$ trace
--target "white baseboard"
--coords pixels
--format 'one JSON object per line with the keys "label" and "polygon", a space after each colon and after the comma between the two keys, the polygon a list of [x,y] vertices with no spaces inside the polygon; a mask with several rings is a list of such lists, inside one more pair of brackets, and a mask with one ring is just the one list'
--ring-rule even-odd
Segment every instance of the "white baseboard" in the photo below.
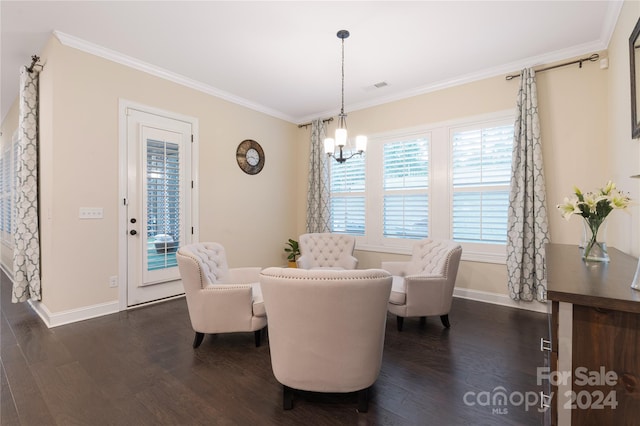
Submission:
{"label": "white baseboard", "polygon": [[[28,300],[29,305],[38,315],[48,328],[51,328],[71,323],[85,320],[101,316],[119,312],[119,305],[118,301],[109,302],[60,312],[53,314],[49,310],[42,302],[33,300]],[[0,264],[0,268],[6,275],[13,283],[13,276],[3,264]]]}
{"label": "white baseboard", "polygon": [[547,305],[548,304],[535,301],[529,302],[513,301],[508,295],[456,287],[453,294],[456,297],[510,307],[544,313],[549,313]]}
{"label": "white baseboard", "polygon": [[11,281],[13,284],[13,279],[14,281],[13,275],[9,270],[4,264],[0,263],[0,268],[7,276]]}
{"label": "white baseboard", "polygon": [[51,313],[47,307],[42,302],[29,300],[29,304],[40,317],[48,328],[51,328],[63,325],[119,312],[119,306],[118,301],[109,302],[55,313]]}
{"label": "white baseboard", "polygon": [[[30,300],[28,303],[40,317],[48,328],[51,328],[67,324],[98,317],[119,312],[119,305],[118,301],[109,302],[55,313],[51,313],[47,307],[41,302]],[[463,288],[455,287],[453,296],[461,298],[493,304],[544,313],[548,312],[547,304],[535,301],[533,302],[520,302],[510,299],[507,295]]]}

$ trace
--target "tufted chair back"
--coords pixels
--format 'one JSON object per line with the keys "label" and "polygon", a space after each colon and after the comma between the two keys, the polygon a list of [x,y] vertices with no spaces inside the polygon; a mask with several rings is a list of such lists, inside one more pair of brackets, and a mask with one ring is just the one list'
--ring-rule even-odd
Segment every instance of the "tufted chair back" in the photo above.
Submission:
{"label": "tufted chair back", "polygon": [[329,233],[308,233],[299,236],[299,246],[301,254],[297,261],[297,267],[304,269],[356,269],[358,261],[353,255],[355,247],[355,237],[348,235]]}
{"label": "tufted chair back", "polygon": [[427,274],[432,275],[446,276],[450,255],[455,248],[459,247],[459,244],[450,240],[428,239],[424,239],[415,244],[412,251],[412,258],[407,271],[407,275]]}
{"label": "tufted chair back", "polygon": [[421,321],[428,316],[439,315],[444,326],[450,327],[448,315],[451,308],[453,294],[463,248],[456,241],[428,238],[414,243],[411,261],[390,261],[382,262],[381,268],[391,273],[393,277],[393,283],[388,308],[389,313],[397,315],[398,330],[402,330],[404,317],[421,317]]}
{"label": "tufted chair back", "polygon": [[200,267],[201,278],[200,283],[200,289],[208,285],[223,282],[228,274],[228,267],[225,248],[220,244],[213,242],[204,242],[189,245],[182,248],[183,253],[188,252],[192,257],[196,259]]}

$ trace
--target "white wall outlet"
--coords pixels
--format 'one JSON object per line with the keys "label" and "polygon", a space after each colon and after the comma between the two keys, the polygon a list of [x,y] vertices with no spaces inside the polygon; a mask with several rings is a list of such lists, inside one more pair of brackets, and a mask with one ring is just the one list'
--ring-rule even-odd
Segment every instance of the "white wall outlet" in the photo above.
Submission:
{"label": "white wall outlet", "polygon": [[99,207],[81,207],[79,210],[79,218],[82,219],[102,219],[103,217],[103,208]]}
{"label": "white wall outlet", "polygon": [[111,276],[109,279],[109,287],[117,287],[118,285],[118,277],[116,276]]}

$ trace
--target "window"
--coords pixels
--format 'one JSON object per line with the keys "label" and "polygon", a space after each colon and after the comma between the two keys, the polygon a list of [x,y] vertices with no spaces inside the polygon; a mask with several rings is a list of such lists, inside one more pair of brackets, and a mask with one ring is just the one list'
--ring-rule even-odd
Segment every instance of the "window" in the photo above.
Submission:
{"label": "window", "polygon": [[454,240],[464,242],[507,244],[507,218],[513,137],[513,125],[502,125],[504,126],[453,130],[451,137],[452,149],[453,196],[452,209],[452,232]]}
{"label": "window", "polygon": [[330,172],[330,186],[331,197],[330,205],[331,217],[330,222],[331,232],[338,233],[342,233],[360,236],[365,235],[365,158],[362,156],[356,156],[343,163],[338,163],[331,159]]}
{"label": "window", "polygon": [[16,170],[18,135],[17,130],[12,137],[12,143],[4,147],[0,156],[0,241],[11,246],[13,245],[13,228],[15,227],[14,214],[14,203],[16,179]]}
{"label": "window", "polygon": [[413,139],[384,143],[383,152],[383,232],[383,236],[387,238],[397,238],[420,239],[426,238],[428,234],[428,187],[429,183],[428,166],[428,139],[423,137]]}
{"label": "window", "polygon": [[331,231],[356,235],[358,250],[365,250],[409,254],[416,240],[427,237],[453,239],[463,244],[463,260],[504,263],[506,255],[507,217],[509,198],[514,114],[512,110],[496,113],[371,136],[365,157],[355,157],[341,164],[330,161]]}

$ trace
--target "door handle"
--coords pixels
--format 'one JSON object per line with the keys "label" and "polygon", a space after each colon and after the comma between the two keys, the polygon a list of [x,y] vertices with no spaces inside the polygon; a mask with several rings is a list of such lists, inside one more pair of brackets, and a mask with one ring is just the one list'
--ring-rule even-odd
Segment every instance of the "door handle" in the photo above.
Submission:
{"label": "door handle", "polygon": [[128,233],[133,236],[137,234],[137,231],[136,230],[132,230]]}
{"label": "door handle", "polygon": [[552,351],[552,345],[550,340],[547,340],[543,338],[540,338],[540,351]]}
{"label": "door handle", "polygon": [[551,408],[552,396],[544,394],[544,392],[540,391],[540,406],[539,410],[546,411],[546,409]]}

